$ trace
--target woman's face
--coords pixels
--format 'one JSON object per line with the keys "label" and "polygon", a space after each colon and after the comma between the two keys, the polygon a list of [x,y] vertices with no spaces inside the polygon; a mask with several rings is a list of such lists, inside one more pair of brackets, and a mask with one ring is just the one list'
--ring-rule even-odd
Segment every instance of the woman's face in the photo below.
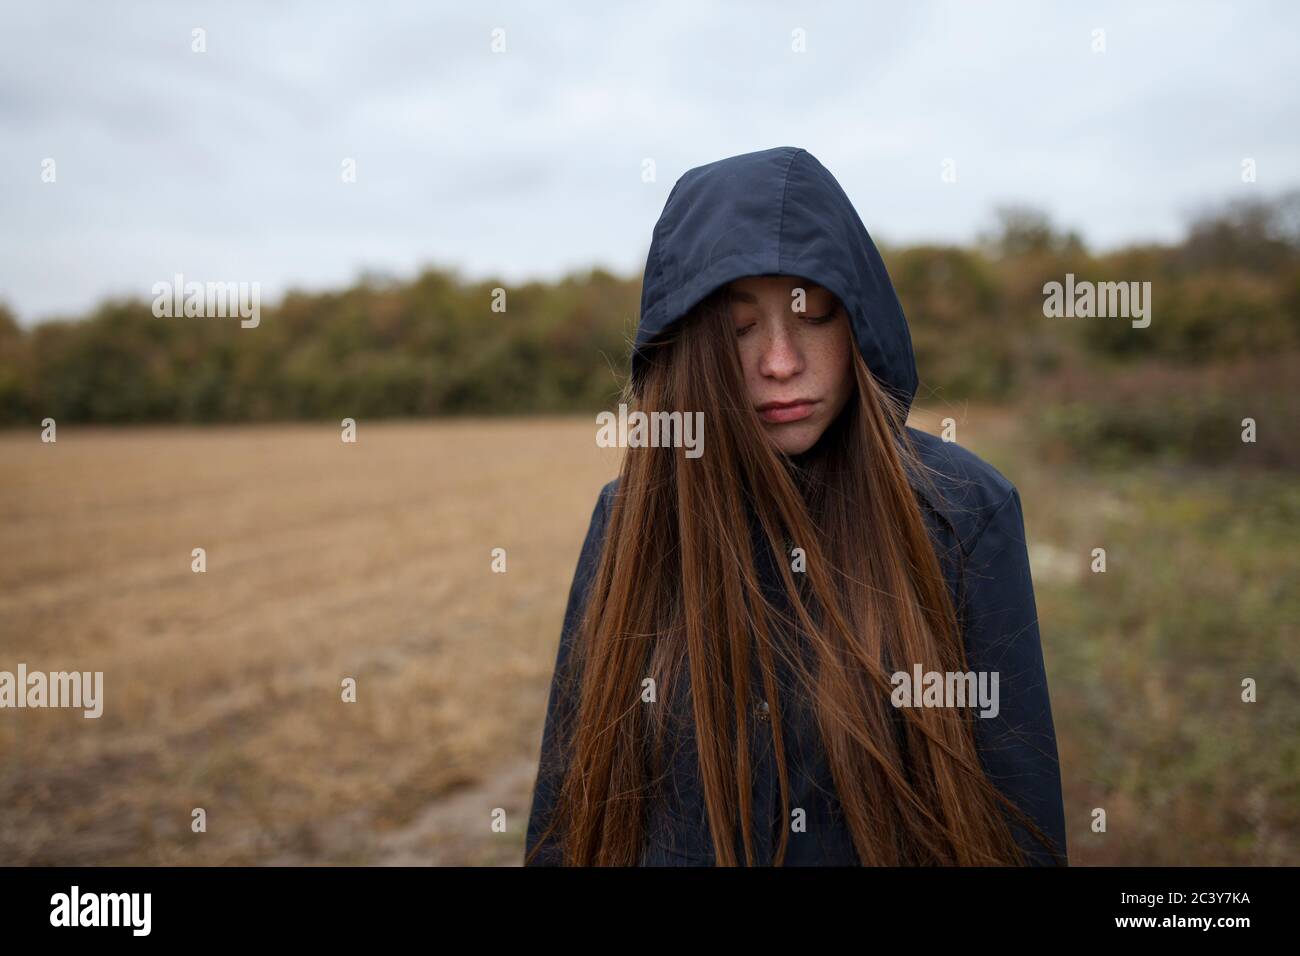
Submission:
{"label": "woman's face", "polygon": [[847,312],[831,292],[807,280],[791,276],[753,276],[730,282],[730,314],[749,399],[769,437],[780,450],[791,456],[808,450],[837,416],[853,392],[852,351],[854,347]]}

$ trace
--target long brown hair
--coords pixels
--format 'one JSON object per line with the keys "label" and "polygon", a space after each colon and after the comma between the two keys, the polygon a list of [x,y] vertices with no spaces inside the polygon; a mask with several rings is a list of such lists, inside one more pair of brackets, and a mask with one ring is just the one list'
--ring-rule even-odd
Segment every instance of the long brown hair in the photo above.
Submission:
{"label": "long brown hair", "polygon": [[[814,716],[847,825],[862,865],[999,865],[1025,862],[999,809],[1004,806],[1042,841],[1042,832],[989,782],[976,755],[971,712],[951,707],[894,708],[890,675],[920,662],[925,671],[965,671],[965,654],[956,614],[910,478],[924,480],[924,472],[907,437],[905,408],[877,382],[853,348],[857,388],[826,439],[796,463],[772,447],[747,399],[723,289],[714,292],[654,344],[639,382],[630,383],[624,397],[643,411],[705,412],[703,456],[688,459],[681,447],[628,447],[600,556],[564,679],[575,697],[571,725],[560,729],[566,765],[547,833],[558,831],[566,865],[634,865],[644,845],[648,800],[671,727],[669,706],[642,703],[643,680],[651,676],[669,701],[685,666],[689,671],[689,700],[682,705],[694,721],[699,775],[717,865],[738,865],[737,824],[746,864],[754,862],[750,740],[751,654],[757,654],[770,719],[784,818],[792,813],[775,660],[779,655]],[[755,526],[777,556],[802,547],[807,570],[797,578],[787,560],[775,560],[787,601],[780,608],[764,592],[753,547]],[[785,826],[774,859],[782,864],[790,834]]]}

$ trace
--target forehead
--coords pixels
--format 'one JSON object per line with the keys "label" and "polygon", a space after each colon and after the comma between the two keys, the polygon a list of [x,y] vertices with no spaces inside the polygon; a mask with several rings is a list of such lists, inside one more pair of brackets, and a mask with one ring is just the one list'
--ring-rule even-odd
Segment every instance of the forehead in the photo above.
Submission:
{"label": "forehead", "polygon": [[787,300],[796,288],[803,288],[808,296],[828,294],[828,290],[816,282],[796,276],[781,276],[750,276],[737,279],[727,285],[728,298],[732,301],[739,302],[757,303],[762,297],[779,297]]}

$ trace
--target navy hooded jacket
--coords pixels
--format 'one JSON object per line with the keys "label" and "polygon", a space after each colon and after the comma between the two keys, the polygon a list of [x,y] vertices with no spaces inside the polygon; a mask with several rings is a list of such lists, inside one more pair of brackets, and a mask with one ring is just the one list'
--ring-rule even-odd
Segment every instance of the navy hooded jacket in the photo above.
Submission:
{"label": "navy hooded jacket", "polygon": [[[832,291],[849,312],[856,345],[876,379],[909,407],[917,389],[917,373],[906,319],[880,256],[846,194],[826,168],[805,149],[781,147],[731,157],[686,171],[674,186],[654,230],[643,281],[640,323],[633,352],[633,375],[641,373],[641,349],[717,287],[744,276],[774,274],[801,276]],[[916,492],[957,610],[970,670],[999,672],[999,712],[975,721],[976,745],[988,778],[1054,842],[1064,863],[1066,840],[1057,750],[1018,491],[998,470],[960,446],[908,427],[908,433],[939,494],[916,482]],[[807,832],[790,835],[786,865],[856,865],[858,861],[810,711],[797,703],[784,709],[791,806],[805,809]],[[550,816],[564,767],[565,747],[558,728],[575,703],[562,692],[560,681],[603,544],[618,479],[604,486],[595,505],[569,594],[551,688],[526,840],[526,853],[533,851]],[[673,784],[651,800],[643,865],[712,865],[714,857],[689,724],[673,759]],[[767,702],[755,697],[753,793],[759,865],[773,864],[784,821],[770,735],[762,730]],[[1033,865],[1051,865],[1055,860],[1008,814],[1013,834]],[[560,863],[557,841],[551,837],[534,863],[551,866]]]}

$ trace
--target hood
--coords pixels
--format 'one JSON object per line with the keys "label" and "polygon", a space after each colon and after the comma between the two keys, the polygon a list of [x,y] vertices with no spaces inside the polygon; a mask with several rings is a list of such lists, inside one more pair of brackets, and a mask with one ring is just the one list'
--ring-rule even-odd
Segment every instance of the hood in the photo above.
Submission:
{"label": "hood", "polygon": [[806,149],[779,147],[730,157],[688,170],[677,181],[654,228],[643,280],[639,323],[632,356],[632,374],[638,379],[644,364],[643,348],[719,286],[744,276],[778,274],[801,276],[832,291],[848,310],[857,346],[868,367],[881,383],[909,408],[918,386],[915,361],[907,322],[880,255],[850,200],[832,174]]}

